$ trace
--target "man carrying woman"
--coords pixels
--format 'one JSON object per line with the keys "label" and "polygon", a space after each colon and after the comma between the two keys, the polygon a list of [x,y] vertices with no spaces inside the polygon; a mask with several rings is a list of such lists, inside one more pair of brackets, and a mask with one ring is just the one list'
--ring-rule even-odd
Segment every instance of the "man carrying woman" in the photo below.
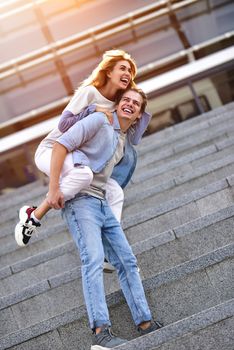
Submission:
{"label": "man carrying woman", "polygon": [[[100,112],[93,113],[75,124],[57,140],[53,147],[49,188],[59,195],[53,205],[54,209],[63,205],[62,194],[59,183],[60,173],[67,155],[78,149],[79,152],[75,161],[79,164],[83,161],[87,163],[93,172],[93,179],[89,186],[83,189],[72,199],[66,201],[63,210],[63,216],[67,223],[70,232],[79,251],[81,263],[83,290],[90,326],[93,331],[93,343],[90,350],[107,350],[124,343],[128,341],[115,336],[111,331],[111,323],[105,297],[103,278],[103,261],[105,256],[116,269],[120,285],[129,307],[135,324],[141,335],[147,334],[162,327],[160,323],[152,320],[152,316],[147,302],[138,269],[136,259],[121,227],[106,199],[106,184],[112,173],[114,166],[120,162],[124,153],[124,146],[130,137],[129,130],[137,125],[144,115],[146,103],[146,97],[142,90],[134,89],[128,89],[118,96],[116,110],[113,114],[113,125],[109,122],[104,113]],[[122,168],[123,182],[128,175],[126,163]],[[134,131],[133,135],[137,137]]]}
{"label": "man carrying woman", "polygon": [[[105,112],[108,118],[110,118],[110,111],[114,110],[116,96],[119,91],[123,91],[130,87],[135,87],[134,79],[137,72],[136,64],[129,54],[121,50],[112,50],[105,52],[102,60],[87,79],[80,86],[63,112],[58,127],[53,130],[50,134],[41,141],[35,155],[35,160],[37,168],[50,177],[51,156],[53,145],[59,136],[66,131],[78,121],[95,110]],[[18,245],[23,246],[27,245],[33,233],[41,224],[41,219],[51,208],[61,194],[50,187],[48,195],[38,207],[24,205],[19,211],[19,221],[15,228],[15,238]],[[90,184],[93,178],[93,174],[90,168],[85,164],[81,164],[74,167],[73,162],[79,155],[79,150],[75,150],[71,153],[67,154],[60,176],[60,190],[63,194],[63,198],[62,203],[72,198],[79,192]],[[123,183],[119,177],[120,172],[117,171],[117,180],[116,182],[115,168],[112,176],[108,180],[106,184],[106,197],[111,208],[118,221],[121,221],[121,216],[124,196],[122,188],[128,183]],[[130,144],[126,146],[125,158],[129,164],[129,180],[135,168],[136,162],[136,152]],[[148,124],[150,117],[146,114],[139,126],[136,133],[141,137]],[[62,205],[53,207],[58,210]],[[86,110],[90,105],[92,105],[91,110]],[[132,144],[137,144],[140,139],[139,136],[137,141]],[[86,107],[85,115],[83,112]]]}

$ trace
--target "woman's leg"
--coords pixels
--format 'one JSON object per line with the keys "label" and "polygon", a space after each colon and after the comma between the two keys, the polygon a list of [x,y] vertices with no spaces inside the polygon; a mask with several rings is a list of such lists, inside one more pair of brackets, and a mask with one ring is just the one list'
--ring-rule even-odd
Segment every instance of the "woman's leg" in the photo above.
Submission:
{"label": "woman's leg", "polygon": [[[70,152],[65,159],[60,178],[60,187],[61,191],[64,195],[65,201],[72,199],[78,193],[83,189],[88,186],[89,186],[93,178],[93,174],[90,168],[86,166],[82,166],[74,167],[73,160]],[[50,166],[52,151],[49,147],[42,152],[37,152],[35,156],[35,161],[38,168],[48,176],[50,176]],[[35,217],[39,220],[50,210],[50,207],[45,199],[35,210],[34,213]]]}
{"label": "woman's leg", "polygon": [[[70,152],[65,159],[60,178],[60,188],[64,196],[65,201],[72,199],[79,191],[90,185],[93,178],[93,174],[90,168],[86,166],[74,167],[73,162],[72,155]],[[41,226],[40,221],[43,217],[51,208],[45,198],[37,207],[33,207],[26,205],[20,208],[19,213],[19,221],[15,227],[15,239],[18,245],[23,246],[27,245],[34,231],[36,231],[37,227]],[[52,149],[48,148],[38,149],[35,156],[35,162],[39,170],[43,171],[48,177],[50,174],[50,166],[52,151]]]}

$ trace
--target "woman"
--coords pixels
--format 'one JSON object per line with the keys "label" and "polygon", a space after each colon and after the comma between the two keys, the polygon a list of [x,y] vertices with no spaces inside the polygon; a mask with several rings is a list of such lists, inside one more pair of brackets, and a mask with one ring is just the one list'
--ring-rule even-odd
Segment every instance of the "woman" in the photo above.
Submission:
{"label": "woman", "polygon": [[[57,128],[41,141],[35,155],[35,161],[38,168],[47,175],[50,176],[50,163],[53,145],[58,137],[75,123],[82,118],[82,113],[84,108],[91,105],[95,105],[97,111],[103,111],[109,116],[108,111],[113,110],[116,96],[119,91],[124,90],[130,87],[135,87],[134,79],[137,72],[136,64],[129,54],[121,50],[111,50],[104,53],[102,60],[87,79],[80,86],[63,112],[62,116]],[[40,221],[45,214],[50,210],[52,204],[56,202],[58,198],[61,198],[57,209],[63,207],[64,201],[71,199],[82,189],[86,187],[92,182],[93,176],[92,172],[88,166],[82,165],[74,167],[77,150],[72,153],[68,154],[65,160],[60,181],[60,191],[50,188],[47,197],[37,208],[28,206],[23,206],[19,212],[19,218],[20,220],[15,229],[15,238],[18,245],[25,246],[28,242],[36,228],[41,225]],[[111,208],[117,218],[120,222],[123,202],[123,191],[120,185],[112,178],[108,181],[106,189],[106,197]],[[135,168],[135,153],[132,153],[134,164],[133,168]],[[117,175],[112,175],[119,180]],[[121,183],[123,188],[125,184]]]}

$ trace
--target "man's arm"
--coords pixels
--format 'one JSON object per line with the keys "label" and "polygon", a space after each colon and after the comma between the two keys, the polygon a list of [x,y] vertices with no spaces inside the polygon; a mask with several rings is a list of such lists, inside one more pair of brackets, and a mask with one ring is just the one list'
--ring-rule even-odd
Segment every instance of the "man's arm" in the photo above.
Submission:
{"label": "man's arm", "polygon": [[76,123],[68,130],[60,136],[57,140],[60,144],[61,144],[70,152],[80,148],[83,144],[91,139],[98,131],[104,124],[108,122],[104,114],[102,113],[95,113],[91,115],[90,115]]}
{"label": "man's arm", "polygon": [[59,183],[60,176],[66,155],[76,149],[80,147],[87,141],[91,139],[99,129],[101,127],[106,123],[106,117],[100,113],[93,116],[90,115],[82,120],[78,123],[74,124],[69,130],[59,137],[57,141],[53,147],[51,159],[50,174],[49,190],[47,198],[47,201],[50,206],[55,209],[60,209],[64,207],[64,198],[63,194],[60,190]]}
{"label": "man's arm", "polygon": [[47,197],[47,201],[50,206],[55,209],[60,209],[64,207],[64,196],[62,192],[60,191],[59,182],[60,175],[61,173],[65,158],[68,152],[66,148],[62,145],[61,144],[56,142],[53,147],[51,160],[50,173],[49,191]]}

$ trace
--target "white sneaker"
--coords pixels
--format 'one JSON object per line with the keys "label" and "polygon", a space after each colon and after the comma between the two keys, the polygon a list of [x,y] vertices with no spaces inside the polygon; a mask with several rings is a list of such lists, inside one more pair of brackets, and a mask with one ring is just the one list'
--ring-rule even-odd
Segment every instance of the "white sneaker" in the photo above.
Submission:
{"label": "white sneaker", "polygon": [[19,214],[19,218],[20,220],[15,227],[15,239],[17,243],[19,246],[23,246],[27,245],[33,233],[34,232],[35,232],[37,227],[41,226],[40,222],[36,222],[32,217],[31,219],[31,213],[37,208],[35,207],[24,206],[20,209]]}

